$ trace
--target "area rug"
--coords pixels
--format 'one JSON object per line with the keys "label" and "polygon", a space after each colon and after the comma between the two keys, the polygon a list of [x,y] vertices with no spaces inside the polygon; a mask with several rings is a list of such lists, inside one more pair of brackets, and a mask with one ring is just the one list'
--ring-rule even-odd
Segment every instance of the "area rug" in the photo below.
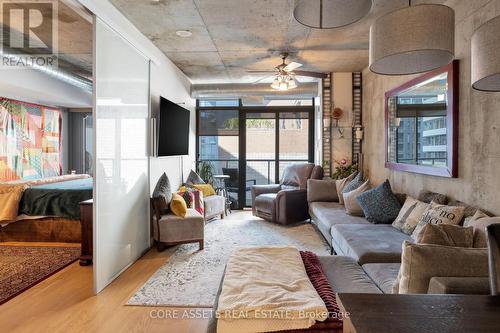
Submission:
{"label": "area rug", "polygon": [[233,250],[244,247],[287,245],[296,247],[301,250],[308,250],[320,255],[329,255],[329,246],[312,224],[307,223],[293,226],[283,226],[267,222],[259,219],[231,220],[231,215],[225,219],[208,223],[205,227],[205,250],[198,251],[198,244],[188,244],[179,246],[168,262],[157,271],[132,297],[127,304],[131,305],[185,307],[212,307],[214,302],[227,260]]}
{"label": "area rug", "polygon": [[0,305],[13,297],[43,280],[78,259],[80,255],[80,247],[32,246],[12,246],[0,245]]}

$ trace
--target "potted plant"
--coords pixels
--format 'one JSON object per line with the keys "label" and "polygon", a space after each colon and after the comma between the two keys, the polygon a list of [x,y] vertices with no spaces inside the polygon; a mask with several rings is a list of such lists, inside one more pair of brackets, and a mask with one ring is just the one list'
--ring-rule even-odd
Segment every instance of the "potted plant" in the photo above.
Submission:
{"label": "potted plant", "polygon": [[347,159],[343,159],[339,161],[335,161],[336,167],[335,165],[335,170],[331,177],[334,179],[340,179],[345,178],[352,174],[354,172],[358,170],[358,168],[357,164],[353,164],[348,162]]}
{"label": "potted plant", "polygon": [[212,162],[208,161],[203,161],[199,163],[198,169],[200,177],[207,183],[213,185],[213,181],[214,181],[213,177],[215,168]]}

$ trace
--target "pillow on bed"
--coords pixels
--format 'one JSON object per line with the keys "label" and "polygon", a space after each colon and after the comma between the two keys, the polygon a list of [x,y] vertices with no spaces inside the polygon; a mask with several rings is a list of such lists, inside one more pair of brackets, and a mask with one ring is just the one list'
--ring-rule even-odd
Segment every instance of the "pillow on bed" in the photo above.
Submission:
{"label": "pillow on bed", "polygon": [[7,221],[11,221],[15,220],[18,215],[18,211],[19,203],[23,194],[25,187],[24,185],[0,185],[0,201],[1,205],[0,210],[0,222]]}

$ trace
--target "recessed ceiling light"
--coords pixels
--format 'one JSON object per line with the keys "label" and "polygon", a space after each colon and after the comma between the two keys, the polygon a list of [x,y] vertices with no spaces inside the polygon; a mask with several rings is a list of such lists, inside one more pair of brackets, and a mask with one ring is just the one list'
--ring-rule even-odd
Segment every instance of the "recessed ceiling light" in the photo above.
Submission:
{"label": "recessed ceiling light", "polygon": [[188,30],[177,30],[175,33],[177,36],[185,38],[188,37],[192,36],[192,32]]}

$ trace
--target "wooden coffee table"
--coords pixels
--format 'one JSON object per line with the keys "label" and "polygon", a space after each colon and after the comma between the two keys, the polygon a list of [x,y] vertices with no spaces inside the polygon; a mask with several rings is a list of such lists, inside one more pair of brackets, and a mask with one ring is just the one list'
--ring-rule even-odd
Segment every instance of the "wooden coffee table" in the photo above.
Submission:
{"label": "wooden coffee table", "polygon": [[500,332],[500,296],[445,295],[400,295],[378,294],[339,294],[338,298],[341,311],[350,315],[344,321],[343,333],[463,333]]}

